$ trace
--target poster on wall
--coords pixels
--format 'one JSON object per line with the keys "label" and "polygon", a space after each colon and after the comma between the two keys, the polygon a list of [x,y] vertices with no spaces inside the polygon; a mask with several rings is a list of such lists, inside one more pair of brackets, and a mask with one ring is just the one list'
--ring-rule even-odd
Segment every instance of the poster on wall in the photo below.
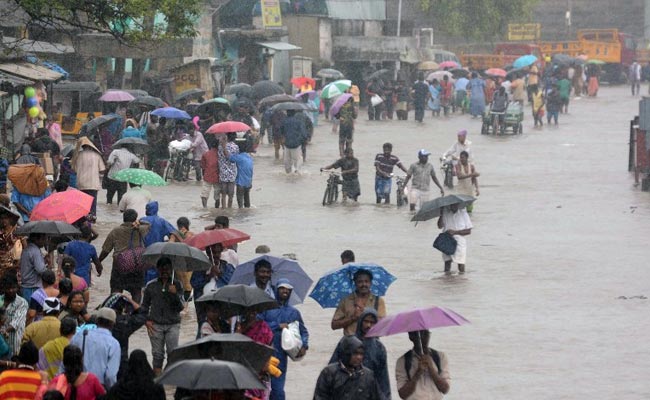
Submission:
{"label": "poster on wall", "polygon": [[261,0],[261,9],[263,24],[264,28],[278,28],[282,27],[282,21],[280,5],[280,0]]}

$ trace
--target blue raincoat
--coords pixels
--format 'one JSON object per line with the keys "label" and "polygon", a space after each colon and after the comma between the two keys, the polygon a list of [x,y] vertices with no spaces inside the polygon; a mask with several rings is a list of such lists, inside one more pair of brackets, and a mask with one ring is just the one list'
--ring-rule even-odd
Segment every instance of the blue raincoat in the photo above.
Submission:
{"label": "blue raincoat", "polygon": [[[177,232],[173,225],[163,218],[158,216],[158,212],[159,206],[157,201],[151,201],[146,206],[146,216],[140,220],[150,223],[150,228],[147,234],[144,238],[144,245],[147,247],[154,243],[163,242],[166,236],[169,237],[172,233]],[[153,279],[157,278],[158,274],[155,268],[151,268],[145,272],[145,283]]]}

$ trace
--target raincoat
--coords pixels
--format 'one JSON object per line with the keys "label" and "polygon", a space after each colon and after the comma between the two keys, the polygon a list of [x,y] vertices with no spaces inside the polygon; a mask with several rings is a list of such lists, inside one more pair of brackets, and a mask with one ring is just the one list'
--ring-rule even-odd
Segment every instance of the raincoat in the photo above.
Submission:
{"label": "raincoat", "polygon": [[[376,380],[384,399],[391,400],[391,392],[387,364],[387,354],[385,346],[375,337],[364,337],[362,329],[362,322],[368,315],[372,315],[378,322],[378,316],[375,309],[368,307],[364,311],[359,318],[357,324],[357,328],[355,336],[363,342],[364,354],[363,365],[373,371]],[[339,342],[329,362],[330,363],[338,363],[342,357],[343,338]]]}
{"label": "raincoat", "polygon": [[[165,236],[170,237],[176,230],[176,228],[163,218],[158,216],[158,212],[159,206],[157,201],[152,201],[146,204],[146,216],[140,220],[150,223],[150,227],[149,231],[143,240],[146,248],[153,243],[164,242]],[[155,268],[151,268],[145,272],[145,283],[153,279],[157,278],[158,274]]]}
{"label": "raincoat", "polygon": [[330,364],[322,370],[318,378],[314,395],[312,400],[382,400],[383,398],[373,374],[371,370],[364,366],[359,367],[351,370],[350,362],[352,357],[356,350],[363,346],[363,342],[355,336],[347,336],[341,340],[341,360],[337,363]]}

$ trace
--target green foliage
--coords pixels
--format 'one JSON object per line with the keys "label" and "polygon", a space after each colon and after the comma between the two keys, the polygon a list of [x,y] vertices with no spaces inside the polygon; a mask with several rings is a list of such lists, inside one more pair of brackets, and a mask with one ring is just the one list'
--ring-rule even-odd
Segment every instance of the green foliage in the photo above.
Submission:
{"label": "green foliage", "polygon": [[203,0],[13,0],[28,16],[30,25],[65,32],[77,30],[106,33],[125,43],[134,44],[144,40],[151,41],[176,38],[193,37],[197,34],[193,27],[199,16]]}
{"label": "green foliage", "polygon": [[538,0],[419,0],[422,10],[433,14],[439,30],[445,31],[448,35],[464,37],[471,40],[485,41],[500,39],[507,30],[508,23],[514,23],[525,22],[529,18],[531,10]]}

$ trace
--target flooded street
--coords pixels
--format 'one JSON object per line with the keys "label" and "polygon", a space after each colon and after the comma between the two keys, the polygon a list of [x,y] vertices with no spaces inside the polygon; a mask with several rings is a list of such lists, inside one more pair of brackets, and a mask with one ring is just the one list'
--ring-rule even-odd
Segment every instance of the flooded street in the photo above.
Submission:
{"label": "flooded street", "polygon": [[[429,112],[423,125],[415,124],[412,111],[408,121],[369,122],[364,109],[360,111],[353,146],[360,165],[361,196],[359,204],[321,206],[327,176],[318,169],[338,159],[338,136],[330,133],[331,124],[320,119],[301,175],[286,176],[282,164],[274,160],[272,147],[264,143],[257,152],[251,200],[255,208],[222,212],[231,218],[231,227],[250,233],[251,240],[238,246],[241,263],[251,258],[257,245],[268,244],[274,256],[292,252],[314,280],[340,264],[339,253],[352,248],[359,262],[368,261],[383,265],[398,278],[385,296],[388,314],[416,307],[439,305],[451,308],[471,321],[472,325],[432,330],[431,346],[448,354],[452,381],[448,399],[638,399],[650,397],[650,347],[647,343],[648,332],[649,280],[650,195],[633,186],[633,177],[627,173],[629,120],[638,113],[638,98],[631,98],[628,87],[603,88],[596,99],[571,100],[570,115],[560,115],[560,128],[546,126],[536,131],[527,107],[523,135],[498,137],[480,135],[481,122],[466,116],[432,119]],[[438,231],[434,220],[414,225],[407,207],[392,206],[375,206],[373,160],[384,142],[393,142],[394,152],[406,167],[417,160],[417,150],[426,148],[441,180],[437,158],[453,144],[459,129],[468,129],[482,192],[471,216],[474,228],[468,239],[467,274],[444,276],[441,254],[431,246]],[[318,374],[326,364],[342,333],[329,328],[334,309],[324,309],[310,298],[299,308],[310,332],[310,349],[302,362],[290,362],[286,389],[288,399],[311,399]],[[182,215],[191,219],[191,231],[200,231],[222,211],[200,208],[200,184],[193,182],[149,189],[160,204],[160,215],[173,222]],[[382,338],[387,350],[394,399],[398,398],[394,380],[395,360],[411,347],[406,335]],[[109,230],[122,221],[116,206],[106,206],[104,191],[99,196],[99,248]],[[108,293],[109,271],[95,282],[91,302],[93,306]],[[192,304],[183,322],[181,342],[193,339],[196,326]],[[150,353],[150,344],[143,328],[131,338],[131,350],[139,347]]]}

